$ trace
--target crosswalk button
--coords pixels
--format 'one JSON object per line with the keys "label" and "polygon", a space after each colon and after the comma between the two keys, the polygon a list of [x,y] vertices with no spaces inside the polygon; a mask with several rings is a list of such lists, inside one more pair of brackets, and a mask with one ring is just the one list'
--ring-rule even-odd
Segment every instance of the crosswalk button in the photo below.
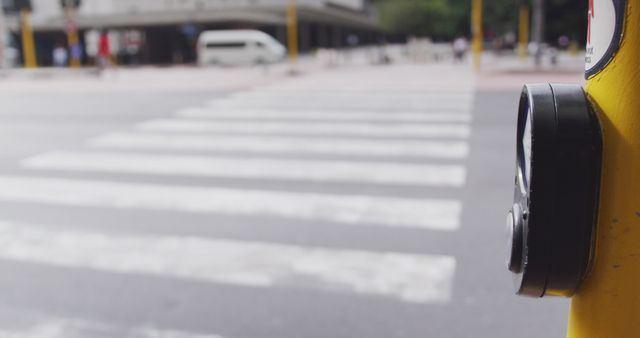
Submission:
{"label": "crosswalk button", "polygon": [[602,145],[599,122],[581,87],[572,85],[541,84],[525,86],[521,98],[518,121],[516,173],[514,203],[507,220],[508,232],[508,269],[512,273],[517,294],[536,297],[553,296],[571,296],[579,286],[588,271],[593,245],[600,181]]}

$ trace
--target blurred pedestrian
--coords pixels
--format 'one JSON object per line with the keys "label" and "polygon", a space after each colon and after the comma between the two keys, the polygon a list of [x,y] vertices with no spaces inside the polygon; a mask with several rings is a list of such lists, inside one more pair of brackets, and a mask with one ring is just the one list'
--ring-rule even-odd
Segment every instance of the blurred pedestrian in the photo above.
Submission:
{"label": "blurred pedestrian", "polygon": [[102,71],[111,66],[111,50],[110,46],[109,35],[107,31],[103,30],[100,35],[99,43],[98,48],[98,68]]}
{"label": "blurred pedestrian", "polygon": [[68,62],[69,54],[67,48],[65,48],[62,44],[58,44],[53,50],[52,55],[53,63],[55,67],[64,67],[68,66]]}
{"label": "blurred pedestrian", "polygon": [[454,40],[453,46],[454,54],[454,62],[463,62],[465,58],[469,48],[469,44],[466,38],[462,36],[460,36]]}

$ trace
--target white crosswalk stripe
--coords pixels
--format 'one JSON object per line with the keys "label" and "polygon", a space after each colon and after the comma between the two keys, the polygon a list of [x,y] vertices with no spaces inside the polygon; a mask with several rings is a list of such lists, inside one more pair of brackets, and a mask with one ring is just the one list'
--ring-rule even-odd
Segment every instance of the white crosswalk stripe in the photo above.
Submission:
{"label": "white crosswalk stripe", "polygon": [[450,296],[451,281],[455,268],[455,260],[445,256],[414,255],[395,253],[375,253],[361,251],[299,247],[287,245],[181,237],[161,237],[107,236],[99,233],[55,231],[46,228],[7,223],[0,223],[0,258],[75,268],[85,268],[112,272],[149,274],[191,280],[257,287],[287,287],[306,288],[382,296],[408,302],[423,303],[446,302]]}
{"label": "white crosswalk stripe", "polygon": [[323,99],[362,100],[385,100],[396,101],[400,105],[407,100],[416,100],[428,102],[437,99],[443,99],[473,101],[474,93],[473,89],[440,90],[426,91],[422,90],[414,91],[403,90],[385,91],[377,91],[368,89],[357,91],[331,90],[324,90],[316,88],[309,90],[305,90],[301,88],[297,90],[279,90],[276,88],[266,88],[259,90],[237,92],[228,96],[234,99],[240,100],[248,98],[275,98],[283,100],[292,98],[297,99]]}
{"label": "white crosswalk stripe", "polygon": [[58,205],[103,207],[121,209],[166,210],[181,212],[282,217],[307,221],[320,220],[360,226],[370,225],[432,229],[451,231],[459,228],[460,202],[453,200],[431,199],[416,199],[322,194],[192,187],[149,184],[136,184],[102,181],[6,176],[0,176],[0,201],[36,203]]}
{"label": "white crosswalk stripe", "polygon": [[242,100],[231,99],[215,100],[210,102],[210,107],[223,108],[258,108],[267,106],[273,108],[317,109],[353,109],[391,111],[399,109],[415,111],[425,111],[442,110],[467,111],[470,107],[470,102],[465,100],[433,100],[429,101],[421,100],[405,100],[400,104],[394,100],[382,100],[374,98],[365,100],[342,100],[338,99],[316,100],[312,100],[294,97],[283,100],[277,97],[272,98],[268,97],[249,97]]}
{"label": "white crosswalk stripe", "polygon": [[23,166],[32,169],[66,170],[161,175],[172,175],[285,180],[300,181],[342,182],[374,184],[393,184],[413,186],[442,186],[461,187],[465,184],[466,171],[463,165],[436,165],[398,164],[378,162],[350,162],[307,160],[243,159],[224,157],[185,156],[84,152],[55,152],[42,155],[23,161]]}
{"label": "white crosswalk stripe", "polygon": [[88,141],[89,146],[104,148],[165,150],[194,151],[250,152],[265,154],[299,154],[374,157],[418,157],[456,159],[462,159],[467,157],[469,153],[469,145],[463,141],[401,140],[385,140],[346,138],[317,138],[270,136],[261,137],[257,136],[210,135],[140,133],[113,133],[94,138]]}
{"label": "white crosswalk stripe", "polygon": [[410,104],[406,101],[400,108],[396,102],[383,101],[377,102],[356,103],[348,104],[331,100],[314,102],[304,101],[286,101],[277,103],[273,102],[265,102],[260,100],[246,101],[239,102],[234,100],[218,100],[210,103],[210,106],[220,109],[235,108],[260,108],[266,105],[272,108],[289,109],[335,109],[339,110],[350,109],[389,111],[399,110],[408,111],[434,111],[451,110],[461,112],[468,111],[469,107],[469,103],[465,102],[455,102],[457,101],[432,103],[432,104],[416,102]]}
{"label": "white crosswalk stripe", "polygon": [[469,138],[471,131],[470,126],[465,124],[388,124],[352,123],[322,123],[288,122],[250,122],[228,121],[198,121],[179,119],[158,119],[142,123],[138,126],[139,130],[159,132],[224,133],[271,134],[318,135],[342,135],[366,137],[434,137]]}
{"label": "white crosswalk stripe", "polygon": [[259,119],[276,120],[280,119],[293,120],[304,120],[311,121],[315,120],[342,121],[363,121],[396,122],[436,122],[463,123],[472,121],[472,115],[465,113],[425,113],[407,112],[379,113],[348,111],[317,111],[311,110],[297,111],[287,111],[261,108],[255,109],[227,109],[195,108],[189,108],[178,111],[177,115],[181,117],[206,118],[213,119]]}
{"label": "white crosswalk stripe", "polygon": [[89,320],[59,318],[41,315],[37,316],[27,313],[18,315],[25,318],[21,318],[26,324],[18,325],[14,328],[10,327],[4,327],[0,328],[0,337],[5,338],[80,338],[103,337],[148,338],[223,338],[222,336],[211,334],[202,334],[173,330],[164,330],[151,327],[121,328],[110,324]]}

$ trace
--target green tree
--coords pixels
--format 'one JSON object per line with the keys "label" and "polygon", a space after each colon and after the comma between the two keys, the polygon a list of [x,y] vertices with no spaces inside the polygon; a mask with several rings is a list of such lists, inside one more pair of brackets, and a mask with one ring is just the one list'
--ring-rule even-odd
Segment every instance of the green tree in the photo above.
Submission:
{"label": "green tree", "polygon": [[[428,36],[436,39],[449,40],[458,35],[469,35],[470,7],[471,0],[374,0],[378,9],[381,24],[388,33],[399,35],[415,35]],[[566,35],[584,42],[586,38],[586,24],[587,0],[547,0],[546,13],[547,21],[546,40],[554,43],[560,35]],[[484,11],[485,31],[488,38],[517,30],[518,10],[514,0],[484,0]]]}
{"label": "green tree", "polygon": [[450,5],[448,0],[382,0],[377,2],[377,5],[380,17],[380,21],[384,29],[393,34],[429,36],[436,38],[448,38],[456,34],[458,29],[457,25],[460,13],[456,12],[454,7]]}

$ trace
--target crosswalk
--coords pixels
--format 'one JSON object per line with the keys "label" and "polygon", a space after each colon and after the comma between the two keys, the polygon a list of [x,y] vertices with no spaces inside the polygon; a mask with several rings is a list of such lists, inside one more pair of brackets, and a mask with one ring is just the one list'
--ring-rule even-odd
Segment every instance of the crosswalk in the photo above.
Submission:
{"label": "crosswalk", "polygon": [[461,187],[465,183],[466,171],[463,166],[455,165],[396,164],[381,162],[360,162],[313,160],[240,159],[232,157],[219,157],[171,155],[130,154],[87,152],[53,152],[24,161],[24,167],[33,168],[121,173],[138,173],[143,174],[201,176],[260,179],[277,179],[298,181],[349,182],[369,184],[388,184]]}
{"label": "crosswalk", "polygon": [[8,310],[4,309],[0,311],[0,315],[5,318],[11,318],[12,322],[2,322],[0,330],[0,337],[7,338],[77,338],[110,337],[141,338],[225,338],[215,334],[200,334],[175,330],[164,330],[148,326],[132,327],[121,327],[93,320],[83,320],[68,318],[64,318],[49,316],[36,312],[26,311],[19,313],[14,310]]}
{"label": "crosswalk", "polygon": [[[116,130],[87,139],[80,149],[60,149],[28,157],[19,162],[25,175],[0,176],[0,203],[20,203],[34,206],[63,207],[73,211],[88,208],[207,216],[211,221],[208,226],[215,229],[218,216],[240,224],[249,219],[269,219],[269,224],[251,223],[258,227],[280,222],[301,225],[290,229],[292,237],[303,233],[306,226],[328,226],[365,232],[371,229],[397,229],[454,234],[460,227],[464,207],[461,198],[468,174],[466,164],[472,127],[473,78],[463,69],[450,78],[433,77],[418,65],[310,75],[269,86],[235,94],[144,121],[126,130]],[[453,284],[457,263],[455,257],[435,253],[364,250],[358,242],[348,247],[294,245],[284,240],[276,243],[256,237],[242,240],[200,235],[196,233],[172,234],[129,232],[125,230],[101,231],[90,225],[75,227],[0,220],[0,259],[60,268],[138,276],[146,276],[257,289],[306,290],[319,294],[336,294],[362,301],[372,298],[417,305],[449,303],[454,294]],[[76,319],[38,319],[30,329],[0,332],[0,336],[79,337],[101,326],[126,337],[217,337],[214,333],[193,333],[153,328],[131,328],[127,334],[117,333],[110,324],[75,325]],[[400,193],[405,189],[446,189],[447,195],[418,196]],[[374,187],[381,193],[371,194],[340,188],[344,185]],[[314,191],[295,189],[298,184],[313,183]],[[277,188],[265,188],[260,182],[277,182]],[[242,185],[224,185],[225,180],[242,181]],[[199,184],[185,184],[183,178],[197,179]]]}
{"label": "crosswalk", "polygon": [[279,136],[260,137],[252,135],[195,135],[185,134],[171,135],[148,133],[124,133],[120,132],[99,136],[88,141],[90,145],[98,148],[130,150],[158,150],[163,149],[184,152],[213,151],[219,152],[246,153],[261,155],[288,155],[301,156],[308,155],[356,158],[360,157],[373,158],[412,158],[465,159],[469,153],[469,147],[467,142],[463,140],[440,141],[436,140],[389,140],[350,138],[346,139],[293,137]]}

